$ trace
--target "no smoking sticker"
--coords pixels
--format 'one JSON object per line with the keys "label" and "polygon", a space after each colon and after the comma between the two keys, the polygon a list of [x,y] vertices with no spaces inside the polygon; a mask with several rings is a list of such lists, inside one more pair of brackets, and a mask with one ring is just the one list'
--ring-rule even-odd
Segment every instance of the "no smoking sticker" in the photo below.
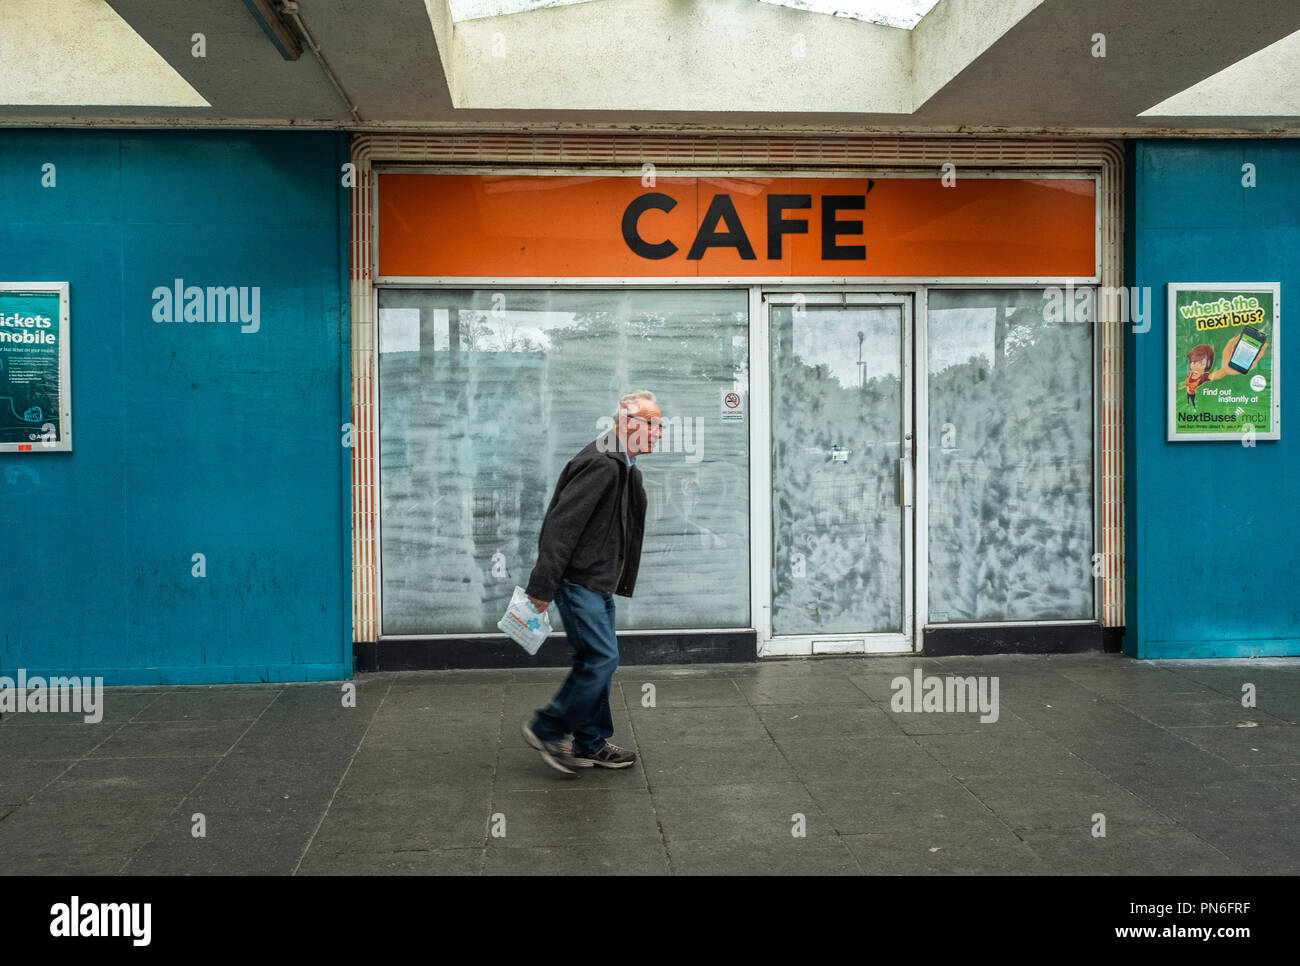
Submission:
{"label": "no smoking sticker", "polygon": [[721,395],[721,421],[725,423],[730,422],[744,422],[744,403],[743,394],[734,390],[724,390]]}

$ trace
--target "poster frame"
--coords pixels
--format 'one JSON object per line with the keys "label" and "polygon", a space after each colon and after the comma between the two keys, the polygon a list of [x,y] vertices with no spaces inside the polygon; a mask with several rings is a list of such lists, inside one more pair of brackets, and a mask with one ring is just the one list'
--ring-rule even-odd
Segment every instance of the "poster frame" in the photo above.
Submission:
{"label": "poster frame", "polygon": [[0,453],[44,453],[71,452],[73,448],[70,355],[71,334],[70,321],[70,283],[66,281],[56,282],[14,282],[0,281],[0,293],[26,292],[37,293],[55,293],[59,294],[60,332],[58,387],[58,441],[49,441],[37,437],[27,442],[0,442]]}
{"label": "poster frame", "polygon": [[1176,426],[1177,394],[1181,389],[1185,368],[1177,358],[1177,324],[1176,309],[1177,293],[1185,291],[1213,291],[1247,293],[1271,293],[1273,300],[1272,336],[1267,348],[1271,353],[1271,392],[1270,431],[1253,433],[1253,441],[1280,440],[1281,424],[1281,363],[1280,340],[1282,316],[1280,282],[1269,282],[1169,282],[1166,286],[1167,320],[1167,366],[1165,387],[1166,427],[1166,442],[1233,441],[1246,445],[1246,438],[1240,430],[1214,433],[1179,433]]}

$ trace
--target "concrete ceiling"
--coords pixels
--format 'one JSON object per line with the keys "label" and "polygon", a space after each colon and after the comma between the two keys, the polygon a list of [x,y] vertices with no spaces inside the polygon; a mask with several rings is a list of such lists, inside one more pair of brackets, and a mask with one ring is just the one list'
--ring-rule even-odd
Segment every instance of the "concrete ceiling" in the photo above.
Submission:
{"label": "concrete ceiling", "polygon": [[[341,128],[353,130],[634,129],[758,130],[773,127],[855,133],[1172,135],[1181,133],[1300,135],[1300,2],[1292,0],[987,0],[943,0],[912,32],[746,0],[605,0],[453,25],[444,0],[300,0],[300,14],[355,110],[354,115],[311,50],[286,62],[241,0],[3,0],[0,4],[0,63],[31,65],[25,86],[0,80],[0,126],[88,125]],[[102,53],[112,13],[126,24],[176,76],[153,76],[154,88],[196,92],[182,104],[79,104],[54,82],[62,64],[77,62],[83,90],[108,90],[139,71]],[[78,17],[79,35],[36,22],[41,15]],[[1105,57],[1094,56],[1097,33],[1105,36]],[[203,34],[203,56],[194,56],[196,33]]]}

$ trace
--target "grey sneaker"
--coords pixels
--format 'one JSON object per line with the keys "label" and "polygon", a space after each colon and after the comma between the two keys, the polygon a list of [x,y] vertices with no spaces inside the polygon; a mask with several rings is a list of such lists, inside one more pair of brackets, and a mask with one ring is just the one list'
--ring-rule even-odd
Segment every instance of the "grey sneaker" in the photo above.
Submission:
{"label": "grey sneaker", "polygon": [[607,741],[604,746],[595,752],[585,752],[572,751],[577,767],[584,767],[599,766],[609,768],[625,768],[634,764],[637,758],[635,753],[622,748]]}
{"label": "grey sneaker", "polygon": [[567,738],[560,741],[546,741],[541,739],[533,732],[530,721],[525,721],[522,727],[522,733],[527,744],[539,751],[541,758],[549,767],[568,775],[576,775],[575,767],[588,767],[579,764],[573,754],[572,740]]}

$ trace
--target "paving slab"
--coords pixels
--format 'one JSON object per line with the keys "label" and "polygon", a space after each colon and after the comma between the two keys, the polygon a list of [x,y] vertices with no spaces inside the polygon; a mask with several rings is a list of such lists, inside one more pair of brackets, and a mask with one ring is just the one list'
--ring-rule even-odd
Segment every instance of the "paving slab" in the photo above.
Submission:
{"label": "paving slab", "polygon": [[707,743],[654,742],[640,741],[637,748],[649,785],[655,789],[676,785],[742,784],[761,781],[774,782],[793,781],[796,777],[794,768],[770,738],[755,739],[720,739]]}
{"label": "paving slab", "polygon": [[484,816],[489,849],[517,846],[558,846],[568,843],[597,844],[652,839],[658,836],[657,819],[649,791],[645,789],[584,786],[577,782],[549,789],[507,790],[499,789],[493,794],[491,816]]}
{"label": "paving slab", "polygon": [[758,842],[722,839],[673,841],[669,845],[669,857],[675,873],[681,875],[810,876],[843,875],[862,875],[862,870],[850,847],[839,837],[805,838],[790,836],[789,840],[773,839]]}
{"label": "paving slab", "polygon": [[[385,852],[358,852],[336,853],[314,848],[304,859],[296,871],[297,875],[340,876],[459,876],[480,874],[483,870],[484,849],[480,848],[461,849],[426,849]],[[522,871],[510,874],[528,874]]]}
{"label": "paving slab", "polygon": [[801,782],[773,783],[690,785],[669,786],[654,792],[653,797],[658,822],[668,843],[718,839],[783,842],[793,837],[792,831],[801,821],[807,838],[836,835],[833,824]]}
{"label": "paving slab", "polygon": [[990,830],[951,830],[917,829],[843,836],[866,875],[962,875],[985,874],[1010,875],[1043,875],[1049,871],[1042,859],[1011,830],[1003,828]]}
{"label": "paving slab", "polygon": [[591,844],[578,843],[555,846],[522,846],[501,844],[485,850],[483,873],[490,875],[544,875],[549,876],[628,875],[641,876],[669,874],[670,868],[666,850],[662,843],[647,839],[624,843],[613,841]]}
{"label": "paving slab", "polygon": [[972,832],[995,831],[1009,827],[1004,820],[962,784],[951,778],[930,778],[917,780],[874,781],[867,783],[811,783],[807,788],[839,834],[965,829]]}
{"label": "paving slab", "polygon": [[1117,876],[1158,876],[1241,875],[1247,873],[1245,868],[1193,833],[1176,825],[1154,829],[1122,828],[1113,830],[1108,824],[1105,838],[1094,837],[1090,828],[1070,829],[1038,829],[1018,830],[1017,834],[1043,862],[1049,875]]}
{"label": "paving slab", "polygon": [[124,723],[106,740],[95,747],[89,757],[108,758],[217,756],[228,752],[252,725],[252,720],[236,719],[184,721],[133,721]]}

